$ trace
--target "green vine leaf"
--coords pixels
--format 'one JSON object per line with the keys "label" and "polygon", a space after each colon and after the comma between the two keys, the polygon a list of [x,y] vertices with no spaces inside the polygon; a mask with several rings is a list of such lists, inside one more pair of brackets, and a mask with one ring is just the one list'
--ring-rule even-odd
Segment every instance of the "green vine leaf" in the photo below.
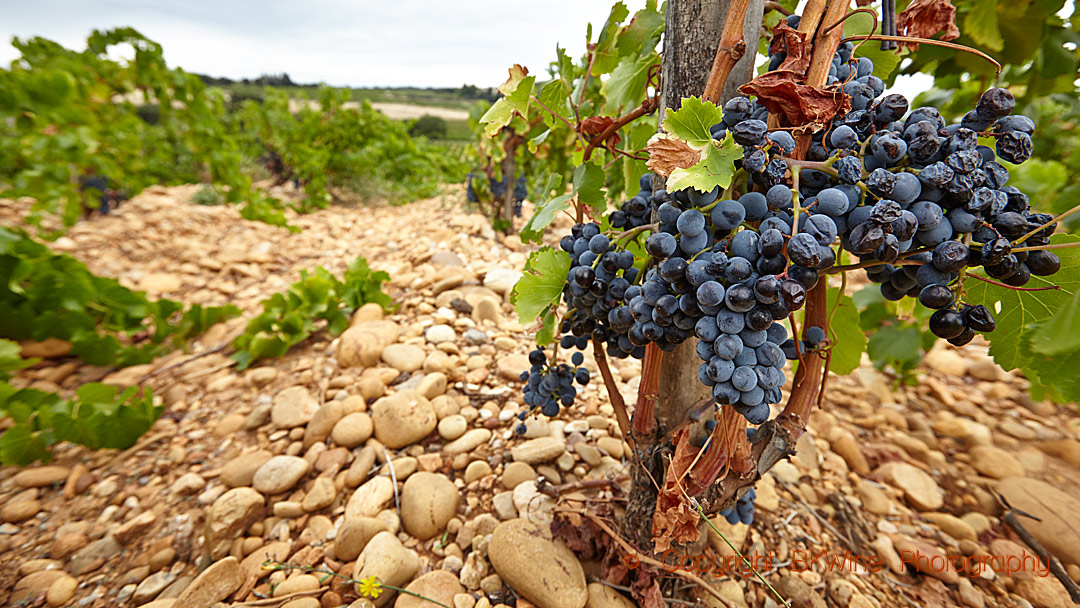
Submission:
{"label": "green vine leaf", "polygon": [[[1032,276],[1026,287],[1051,287],[1056,285],[1061,288],[1039,291],[1019,291],[979,281],[966,282],[966,303],[985,305],[996,318],[996,330],[985,335],[990,344],[989,354],[1006,370],[1019,369],[1035,384],[1041,385],[1055,400],[1080,400],[1080,381],[1071,381],[1066,374],[1060,373],[1063,363],[1080,358],[1080,348],[1075,348],[1075,335],[1056,335],[1057,329],[1045,329],[1049,326],[1075,334],[1076,313],[1074,302],[1080,290],[1080,248],[1067,248],[1052,250],[1061,258],[1061,270],[1051,277]],[[1080,242],[1080,237],[1072,235],[1055,235],[1051,237],[1051,244]]]}
{"label": "green vine leaf", "polygon": [[860,366],[861,357],[867,346],[867,339],[860,327],[859,311],[851,296],[845,295],[837,302],[839,288],[829,288],[827,295],[830,317],[827,335],[833,338],[830,365],[830,370],[835,373],[841,375],[849,374]]}
{"label": "green vine leaf", "polygon": [[735,171],[734,162],[742,157],[743,153],[740,147],[734,144],[730,131],[723,142],[716,142],[710,138],[702,158],[693,166],[687,169],[679,168],[673,169],[667,181],[667,188],[673,192],[690,187],[702,192],[710,192],[714,187],[727,188],[731,184]]}
{"label": "green vine leaf", "polygon": [[1038,327],[1031,336],[1031,348],[1037,353],[1049,356],[1062,355],[1080,349],[1080,290],[1077,290],[1072,296],[1052,317]]}
{"label": "green vine leaf", "polygon": [[1004,41],[999,28],[997,10],[997,0],[976,0],[964,19],[962,31],[973,39],[977,43],[992,51],[1001,51],[1004,47]]}
{"label": "green vine leaf", "polygon": [[574,193],[580,202],[594,209],[596,215],[600,215],[606,205],[606,198],[603,190],[606,180],[606,171],[596,163],[589,161],[580,165],[574,170],[573,179]]}
{"label": "green vine leaf", "polygon": [[682,140],[695,149],[701,150],[711,145],[714,141],[709,129],[723,119],[723,110],[716,105],[696,97],[683,98],[681,109],[674,111],[669,111],[662,125],[667,133]]}
{"label": "green vine leaf", "polygon": [[511,295],[511,303],[515,306],[521,324],[529,324],[536,320],[548,309],[557,306],[571,265],[570,257],[566,252],[549,247],[544,247],[530,255],[526,264],[524,274],[515,285]]}

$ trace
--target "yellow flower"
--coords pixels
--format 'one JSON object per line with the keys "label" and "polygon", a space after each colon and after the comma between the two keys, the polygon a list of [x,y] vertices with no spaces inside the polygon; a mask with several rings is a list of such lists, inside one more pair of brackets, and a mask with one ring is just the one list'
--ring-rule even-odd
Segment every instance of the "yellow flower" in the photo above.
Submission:
{"label": "yellow flower", "polygon": [[372,599],[377,599],[382,592],[381,584],[375,576],[370,576],[361,580],[359,588],[361,594]]}

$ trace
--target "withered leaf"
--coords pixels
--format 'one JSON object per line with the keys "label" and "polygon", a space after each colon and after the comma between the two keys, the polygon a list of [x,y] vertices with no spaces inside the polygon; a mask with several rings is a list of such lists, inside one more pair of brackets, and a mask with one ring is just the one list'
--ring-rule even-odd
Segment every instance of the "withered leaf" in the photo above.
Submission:
{"label": "withered leaf", "polygon": [[760,75],[750,82],[740,87],[740,92],[749,95],[756,95],[759,103],[763,104],[770,113],[781,117],[780,126],[799,127],[802,132],[818,130],[827,126],[836,115],[845,113],[851,109],[849,96],[843,93],[840,86],[836,85],[818,88],[798,82],[800,75],[789,71],[776,70]]}
{"label": "withered leaf", "polygon": [[657,134],[650,139],[646,147],[649,157],[645,164],[650,170],[666,178],[670,175],[671,171],[677,168],[687,169],[697,164],[701,158],[701,152],[692,148],[684,141],[661,134]]}
{"label": "withered leaf", "polygon": [[[615,122],[611,117],[601,116],[595,116],[584,119],[581,124],[582,132],[586,137],[590,142],[596,136],[601,134]],[[595,142],[599,145],[618,145],[622,140],[621,136],[616,132],[610,135],[605,142]]]}
{"label": "withered leaf", "polygon": [[[948,0],[913,0],[909,6],[897,15],[897,31],[904,36],[923,38],[929,38],[941,31],[940,41],[948,41],[958,38],[960,33],[955,20],[957,8]],[[910,42],[901,42],[901,46],[913,50],[918,49],[918,43]]]}
{"label": "withered leaf", "polygon": [[781,21],[773,30],[773,38],[770,48],[770,54],[775,54],[781,51],[786,52],[786,57],[778,69],[782,71],[789,71],[801,74],[805,73],[810,61],[812,50],[812,46],[807,33],[800,32],[787,25],[786,21]]}
{"label": "withered leaf", "polygon": [[673,440],[676,446],[675,452],[665,474],[665,479],[658,495],[653,522],[654,551],[658,554],[670,548],[673,543],[688,545],[698,540],[700,535],[697,525],[701,515],[692,508],[683,495],[687,488],[685,473],[693,463],[699,449],[690,445],[688,429],[684,427],[675,433]]}

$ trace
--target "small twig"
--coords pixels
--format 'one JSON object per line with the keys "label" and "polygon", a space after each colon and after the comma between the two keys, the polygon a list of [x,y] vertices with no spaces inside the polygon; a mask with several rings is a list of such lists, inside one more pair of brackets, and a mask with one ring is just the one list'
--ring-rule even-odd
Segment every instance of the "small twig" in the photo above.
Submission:
{"label": "small twig", "polygon": [[1013,245],[1021,243],[1038,232],[1051,225],[1066,218],[1075,213],[1080,212],[1080,204],[1054,217],[1050,220],[1013,241]]}
{"label": "small twig", "polygon": [[280,606],[294,599],[318,595],[325,591],[322,589],[309,590],[299,591],[278,597],[273,597],[235,604],[231,604],[229,608],[253,608],[269,606]]}
{"label": "small twig", "polygon": [[832,24],[822,30],[822,34],[826,34],[844,22],[849,18],[856,14],[863,13],[868,14],[873,18],[874,22],[870,32],[876,32],[878,27],[878,18],[877,14],[874,10],[867,8],[859,8],[853,10]]}
{"label": "small twig", "polygon": [[592,513],[582,509],[573,509],[556,507],[556,511],[576,514],[585,517],[591,521],[607,534],[629,554],[635,555],[640,562],[669,573],[684,577],[700,586],[727,608],[731,608],[731,604],[716,590],[704,580],[690,572],[679,569],[672,571],[668,570],[665,564],[645,555],[641,554],[611,529],[603,520]]}
{"label": "small twig", "polygon": [[872,40],[881,41],[885,40],[889,41],[913,43],[918,44],[927,44],[972,53],[986,60],[995,65],[997,74],[1000,74],[1002,67],[1000,63],[985,53],[966,46],[940,40],[905,36],[890,36],[874,34],[869,34],[865,35],[859,35],[843,38],[840,43],[856,40],[863,42]]}
{"label": "small twig", "polygon": [[[634,591],[630,588],[625,586],[617,585],[598,578],[594,581],[610,588],[629,593]],[[674,604],[679,604],[691,606],[696,606],[700,604],[694,600],[694,602],[690,601],[671,598],[662,597],[663,601]]]}
{"label": "small twig", "polygon": [[789,10],[777,2],[771,0],[767,0],[764,4],[764,9],[777,11],[786,16],[791,16],[793,13]]}
{"label": "small twig", "polygon": [[602,345],[598,339],[593,337],[593,355],[603,379],[611,405],[615,411],[617,421],[623,437],[633,449],[634,441],[630,431],[630,422],[625,403],[611,373]]}
{"label": "small twig", "polygon": [[974,274],[968,273],[965,276],[979,280],[993,285],[1012,290],[1030,292],[1054,290],[1058,290],[1063,289],[1058,285],[1054,285],[1042,287],[1034,287],[1032,288],[1012,286],[987,278]]}
{"label": "small twig", "polygon": [[397,481],[396,472],[390,456],[384,445],[382,449],[386,463],[390,471],[390,474],[393,486],[396,510],[399,518],[401,517],[401,511],[400,500],[397,487]]}
{"label": "small twig", "polygon": [[1074,582],[1057,557],[1051,554],[1026,530],[1020,522],[1016,510],[1009,504],[1005,498],[994,491],[994,496],[1004,509],[1005,513],[1002,517],[1003,521],[1046,563],[1055,576],[1065,587],[1074,603],[1080,604],[1080,587]]}
{"label": "small twig", "polygon": [[140,384],[151,378],[176,368],[181,367],[193,361],[203,357],[223,351],[229,346],[230,342],[226,341],[218,346],[213,348],[188,357],[150,372],[146,374],[135,383]]}
{"label": "small twig", "polygon": [[627,230],[612,237],[612,242],[619,242],[629,237],[634,236],[642,232],[650,231],[654,231],[658,229],[658,224],[647,224],[628,230]]}
{"label": "small twig", "polygon": [[1050,244],[1038,246],[1032,246],[1013,248],[1012,247],[1011,252],[1037,251],[1043,250],[1063,249],[1080,247],[1080,241],[1075,242]]}

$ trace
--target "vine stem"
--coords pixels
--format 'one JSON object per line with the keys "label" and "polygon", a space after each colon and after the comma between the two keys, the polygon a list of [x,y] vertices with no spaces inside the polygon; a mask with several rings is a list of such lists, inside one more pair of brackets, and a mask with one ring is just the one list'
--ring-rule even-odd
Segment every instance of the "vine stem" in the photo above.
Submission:
{"label": "vine stem", "polygon": [[[876,260],[869,260],[853,264],[842,266],[834,266],[826,271],[826,274],[834,274],[864,268],[869,266],[880,265],[884,263]],[[915,265],[921,265],[925,263],[914,260],[910,260],[898,259],[890,264],[894,266]]]}
{"label": "vine stem", "polygon": [[593,337],[593,355],[602,377],[611,403],[615,412],[617,421],[623,436],[633,449],[634,443],[630,428],[630,421],[623,397],[615,382],[607,362],[606,356],[599,340]]}
{"label": "vine stem", "polygon": [[1073,248],[1080,247],[1080,241],[1076,242],[1050,244],[1038,246],[1031,246],[1015,248],[1011,248],[1011,252],[1037,251],[1041,250],[1062,249]]}
{"label": "vine stem", "polygon": [[858,35],[845,38],[840,42],[846,42],[855,40],[859,40],[860,44],[869,40],[900,42],[920,44],[926,44],[934,46],[940,46],[954,50],[958,50],[974,54],[988,61],[994,65],[998,74],[1001,73],[1002,67],[1000,63],[985,53],[969,47],[962,45],[940,40],[905,36],[893,36],[873,34]]}
{"label": "vine stem", "polygon": [[703,94],[703,99],[714,104],[718,103],[727,80],[736,63],[744,56],[747,46],[742,33],[749,4],[749,0],[731,0],[714,60]]}
{"label": "vine stem", "polygon": [[646,224],[641,226],[627,230],[612,237],[612,242],[618,242],[630,237],[632,237],[643,232],[658,230],[658,224]]}
{"label": "vine stem", "polygon": [[1014,240],[1012,244],[1015,245],[1021,243],[1030,237],[1047,227],[1070,216],[1075,213],[1080,212],[1080,205],[1078,205],[1062,213],[1045,223]]}
{"label": "vine stem", "polygon": [[1012,286],[987,278],[977,275],[968,273],[964,276],[972,278],[997,286],[1004,288],[1018,291],[1033,292],[1041,291],[1058,290],[1063,289],[1058,285],[1054,285],[1042,287],[1035,287],[1031,288]]}
{"label": "vine stem", "polygon": [[646,347],[641,378],[639,383],[638,398],[634,414],[632,428],[636,439],[648,439],[656,432],[655,404],[658,397],[659,381],[663,353],[655,343],[650,342]]}

